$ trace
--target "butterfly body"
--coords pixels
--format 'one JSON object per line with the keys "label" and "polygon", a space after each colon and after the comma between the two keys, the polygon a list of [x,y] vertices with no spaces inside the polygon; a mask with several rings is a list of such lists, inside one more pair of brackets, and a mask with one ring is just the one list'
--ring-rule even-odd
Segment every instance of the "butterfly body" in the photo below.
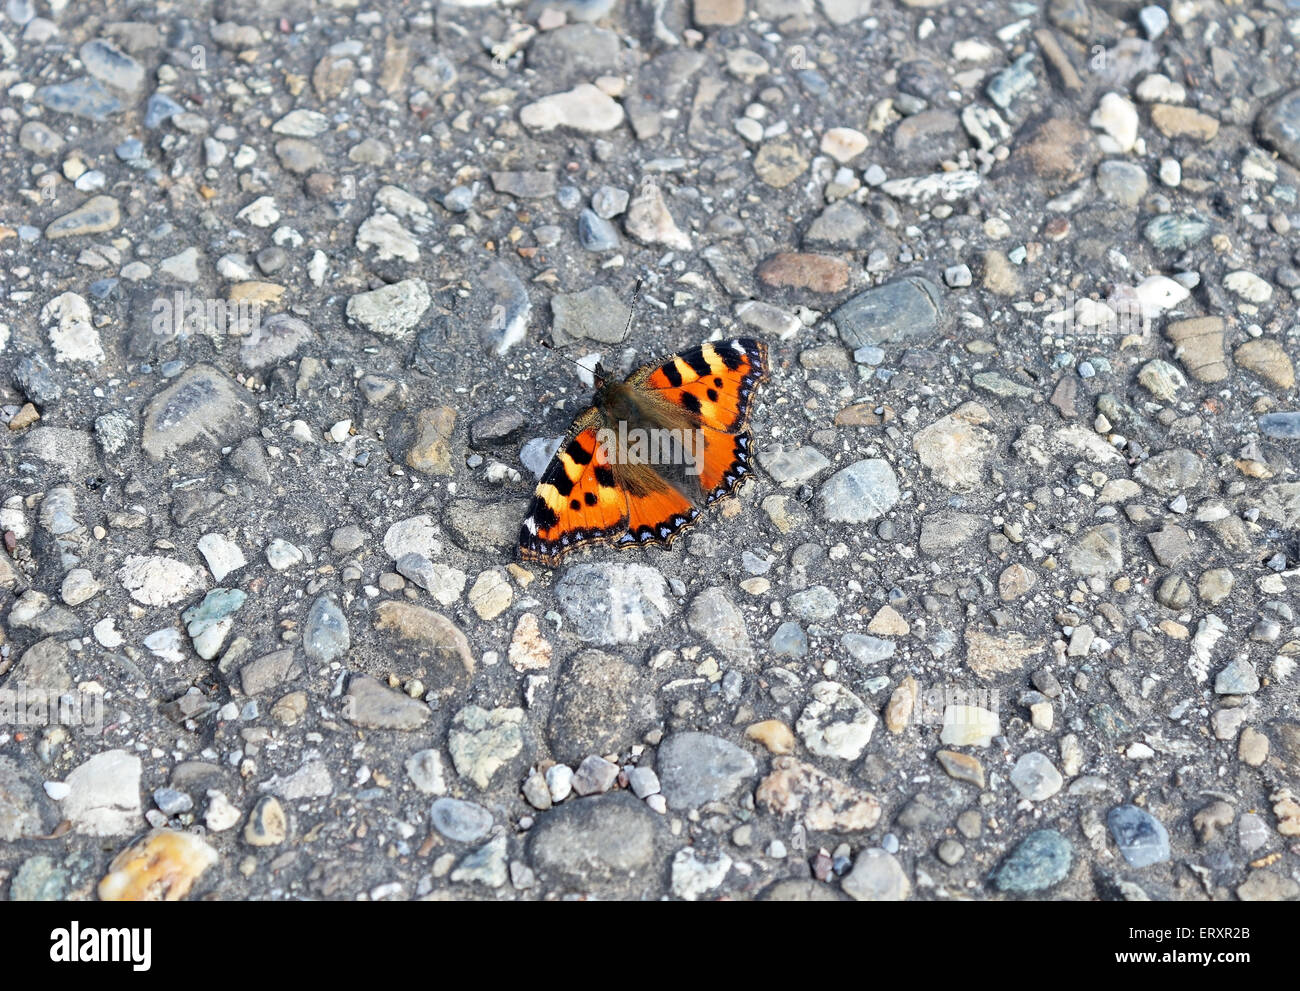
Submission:
{"label": "butterfly body", "polygon": [[577,547],[606,544],[622,547],[672,543],[676,536],[695,522],[704,507],[734,491],[749,473],[751,438],[746,426],[754,389],[767,378],[767,347],[757,339],[737,338],[703,345],[637,369],[623,381],[610,380],[598,369],[599,385],[591,407],[579,414],[541,478],[519,534],[519,558],[553,566]]}

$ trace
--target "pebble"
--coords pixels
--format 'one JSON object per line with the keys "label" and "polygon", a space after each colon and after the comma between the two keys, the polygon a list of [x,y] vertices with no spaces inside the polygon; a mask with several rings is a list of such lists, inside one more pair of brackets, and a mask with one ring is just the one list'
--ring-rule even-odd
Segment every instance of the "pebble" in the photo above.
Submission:
{"label": "pebble", "polygon": [[947,746],[989,746],[993,738],[1001,733],[1001,724],[997,713],[979,706],[963,705],[948,705],[944,708],[940,741]]}
{"label": "pebble", "polygon": [[842,340],[852,348],[874,345],[927,340],[938,333],[944,321],[944,313],[941,302],[943,292],[935,284],[921,277],[912,277],[867,290],[853,297],[833,312],[831,317]]}
{"label": "pebble", "polygon": [[83,44],[78,51],[78,55],[89,74],[111,87],[132,94],[140,92],[143,88],[145,80],[145,70],[136,60],[105,39],[94,39]]}
{"label": "pebble", "polygon": [[801,147],[794,141],[784,136],[767,141],[761,145],[753,160],[754,171],[759,180],[773,188],[782,189],[794,183],[808,168],[808,160],[804,157]]}
{"label": "pebble", "polygon": [[[117,200],[113,196],[99,195],[88,199],[82,205],[52,221],[45,229],[45,237],[51,240],[106,232],[117,227],[121,219],[120,208]],[[64,294],[70,296],[76,294]]]}
{"label": "pebble", "polygon": [[1150,5],[1142,8],[1138,13],[1138,19],[1148,39],[1154,40],[1161,36],[1169,25],[1170,19],[1164,8],[1154,5]]}
{"label": "pebble", "polygon": [[482,806],[471,802],[453,798],[443,797],[433,802],[430,813],[430,822],[441,835],[455,842],[468,844],[478,842],[487,836],[493,825],[493,814]]}
{"label": "pebble", "polygon": [[1282,344],[1271,338],[1261,337],[1246,341],[1234,351],[1233,358],[1237,365],[1259,376],[1280,390],[1289,391],[1295,386],[1296,379],[1293,361]]}
{"label": "pebble", "polygon": [[60,596],[66,605],[74,607],[88,601],[100,592],[102,587],[89,569],[77,568],[69,571],[65,576],[61,586]]}
{"label": "pebble", "polygon": [[1268,437],[1279,439],[1300,439],[1300,411],[1270,413],[1259,417],[1258,423],[1261,433]]}
{"label": "pebble", "polygon": [[492,777],[502,767],[522,753],[524,745],[522,730],[524,712],[521,708],[501,707],[488,710],[472,705],[461,709],[454,716],[448,738],[448,748],[457,773],[471,781],[481,790],[487,790]]}
{"label": "pebble", "polygon": [[1151,121],[1159,131],[1168,138],[1191,138],[1205,142],[1211,141],[1218,135],[1220,123],[1216,118],[1189,107],[1177,106],[1161,103],[1151,106]]}
{"label": "pebble", "polygon": [[552,648],[549,642],[542,636],[540,626],[536,616],[531,613],[524,613],[517,621],[508,652],[508,661],[514,669],[521,672],[548,668],[551,664],[552,656]]}
{"label": "pebble", "polygon": [[500,835],[468,854],[449,875],[453,883],[479,883],[491,888],[503,887],[508,878],[508,844],[505,835]]}
{"label": "pebble", "polygon": [[1167,568],[1175,566],[1192,554],[1192,546],[1188,532],[1180,526],[1166,525],[1159,530],[1148,534],[1146,538],[1154,555],[1159,563]]}
{"label": "pebble", "polygon": [[881,518],[899,502],[901,495],[898,479],[891,465],[882,459],[866,459],[857,462],[835,473],[819,488],[818,503],[820,514],[828,521],[834,523],[866,523]]}
{"label": "pebble", "polygon": [[1030,894],[1043,891],[1063,881],[1068,875],[1074,857],[1070,842],[1056,830],[1042,829],[1031,833],[1021,841],[993,875],[993,883],[1000,891],[1019,894]]}
{"label": "pebble", "polygon": [[97,893],[101,901],[178,901],[185,898],[202,875],[220,861],[217,852],[203,838],[192,833],[172,830],[156,830],[120,853],[110,862],[108,872],[98,884]]}
{"label": "pebble", "polygon": [[769,286],[787,289],[798,289],[820,294],[833,294],[844,290],[848,286],[849,272],[847,264],[843,260],[831,256],[809,253],[782,252],[770,257],[759,266],[757,273],[760,281]]}
{"label": "pebble", "polygon": [[628,206],[625,222],[625,228],[630,236],[644,244],[651,245],[657,244],[676,250],[689,251],[692,245],[691,237],[679,228],[670,211],[659,186],[653,182],[647,181],[642,183]]}
{"label": "pebble", "polygon": [[1148,179],[1145,171],[1137,164],[1119,160],[1109,160],[1101,163],[1097,171],[1097,179],[1098,187],[1105,196],[1127,207],[1136,207],[1148,191]]}
{"label": "pebble", "polygon": [[553,802],[560,803],[572,793],[573,770],[565,764],[557,764],[548,769],[545,776],[547,785]]}
{"label": "pebble", "polygon": [[1121,94],[1110,92],[1102,97],[1090,120],[1092,126],[1105,132],[1100,142],[1104,152],[1114,154],[1124,154],[1132,151],[1138,138],[1139,119],[1137,110],[1133,103]]}
{"label": "pebble", "polygon": [[954,779],[973,784],[982,791],[985,786],[985,770],[982,763],[973,755],[962,753],[958,751],[942,750],[936,752],[936,758],[947,774]]}
{"label": "pebble", "polygon": [[135,601],[145,606],[161,606],[181,601],[202,587],[202,581],[197,571],[180,561],[159,555],[152,556],[130,555],[116,573],[119,581]]}
{"label": "pebble", "polygon": [[1254,273],[1244,270],[1238,270],[1225,275],[1223,283],[1226,290],[1252,303],[1260,304],[1265,303],[1272,297],[1273,287],[1266,281]]}
{"label": "pebble", "polygon": [[1035,751],[1022,755],[1017,761],[1010,774],[1011,783],[1023,797],[1031,801],[1043,801],[1055,794],[1061,789],[1063,782],[1062,776],[1043,753]]}
{"label": "pebble", "polygon": [[1200,317],[1168,323],[1164,333],[1175,346],[1175,355],[1189,374],[1198,381],[1210,383],[1223,381],[1230,374],[1224,359],[1224,343],[1225,321],[1219,317]]}
{"label": "pebble", "polygon": [[605,793],[613,786],[619,774],[618,765],[594,755],[588,755],[579,765],[573,774],[572,787],[576,794],[583,797]]}
{"label": "pebble", "polygon": [[673,895],[688,901],[695,901],[722,885],[733,865],[732,859],[725,853],[720,853],[715,861],[702,859],[696,849],[688,846],[679,850],[673,859],[671,867],[670,885]]}
{"label": "pebble", "polygon": [[627,330],[629,307],[608,286],[598,286],[575,293],[557,293],[551,297],[552,323],[552,336],[557,346],[584,339],[606,344],[614,344],[622,341]]}
{"label": "pebble", "polygon": [[1294,167],[1300,168],[1300,89],[1295,89],[1284,95],[1269,106],[1261,113],[1256,123],[1256,131],[1261,141],[1276,151]]}
{"label": "pebble", "polygon": [[617,249],[621,245],[616,229],[608,220],[601,217],[591,210],[583,210],[579,217],[578,224],[579,241],[584,249],[596,253],[601,253]]}
{"label": "pebble", "polygon": [[184,611],[182,617],[196,652],[203,659],[210,660],[219,653],[226,638],[234,627],[234,615],[244,604],[248,595],[241,589],[216,588],[208,592],[200,602]]}
{"label": "pebble", "polygon": [[745,737],[760,744],[771,753],[777,755],[794,753],[795,741],[794,734],[787,725],[779,720],[772,719],[752,724],[746,728]]}
{"label": "pebble", "polygon": [[323,594],[313,604],[309,611],[303,637],[304,650],[309,658],[324,663],[328,663],[346,654],[350,648],[351,642],[349,625],[342,611],[336,602]]}
{"label": "pebble", "polygon": [[140,758],[120,748],[99,753],[79,765],[66,776],[67,795],[61,801],[62,816],[71,822],[74,830],[85,835],[102,836],[122,835],[136,832],[141,826],[142,811],[140,797],[140,781],[143,767]]}
{"label": "pebble", "polygon": [[288,817],[283,807],[276,797],[268,795],[260,797],[250,814],[244,830],[244,841],[254,848],[262,848],[282,845],[288,837]]}
{"label": "pebble", "polygon": [[582,564],[569,567],[556,587],[556,599],[573,630],[582,640],[599,645],[636,643],[644,636],[657,630],[674,611],[674,606],[668,597],[667,583],[659,572],[641,564]]}
{"label": "pebble", "polygon": [[768,647],[773,656],[795,658],[805,656],[808,651],[808,636],[798,623],[788,621],[781,624],[769,640]]}
{"label": "pebble", "polygon": [[879,637],[861,634],[847,633],[841,636],[841,645],[855,662],[865,665],[873,665],[894,656],[896,649],[896,642]]}
{"label": "pebble", "polygon": [[370,677],[358,676],[352,678],[344,698],[343,715],[352,725],[367,729],[413,731],[420,728],[430,718],[430,710],[423,702],[387,687]]}
{"label": "pebble", "polygon": [[1252,767],[1262,766],[1267,759],[1270,748],[1269,738],[1264,734],[1250,727],[1246,727],[1241,732],[1238,742],[1238,759],[1243,763]]}
{"label": "pebble", "polygon": [[1266,845],[1272,837],[1272,832],[1263,818],[1257,814],[1248,812],[1242,814],[1237,823],[1238,842],[1245,853],[1251,853]]}
{"label": "pebble", "polygon": [[970,491],[980,486],[987,461],[996,443],[996,436],[982,427],[993,422],[988,410],[977,403],[965,403],[949,414],[915,433],[912,443],[922,464],[930,470],[935,481],[952,491]]}
{"label": "pebble", "polygon": [[551,95],[526,105],[520,110],[519,119],[526,128],[544,132],[563,127],[583,133],[601,133],[614,130],[624,121],[623,107],[597,87],[589,83],[583,83],[571,90]]}
{"label": "pebble", "polygon": [[1009,108],[1014,101],[1036,87],[1038,81],[1028,67],[1033,64],[1035,56],[1033,52],[1026,52],[1015,60],[1010,66],[995,75],[988,84],[986,91],[989,99],[1004,110]]}
{"label": "pebble", "polygon": [[86,76],[69,82],[44,86],[38,88],[33,98],[36,102],[57,113],[65,113],[99,122],[124,110],[124,103],[98,80]]}
{"label": "pebble", "polygon": [[427,285],[420,279],[408,279],[383,286],[378,289],[353,295],[349,298],[346,309],[347,317],[378,336],[399,340],[409,338],[432,301]]}
{"label": "pebble", "polygon": [[1260,690],[1260,680],[1252,665],[1247,659],[1239,657],[1233,660],[1216,675],[1214,690],[1218,695],[1250,695]]}
{"label": "pebble", "polygon": [[28,121],[20,128],[18,139],[21,148],[39,157],[52,157],[59,154],[65,146],[64,139],[49,127],[38,121]]}
{"label": "pebble", "polygon": [[766,448],[759,452],[759,461],[773,480],[785,487],[791,487],[811,479],[831,465],[829,461],[816,447],[806,445],[792,450],[787,450],[777,447]]}
{"label": "pebble", "polygon": [[566,804],[541,817],[530,843],[532,865],[541,883],[575,891],[600,893],[626,891],[628,887],[649,888],[663,862],[655,850],[660,828],[659,817],[642,802],[625,793],[617,793]]}
{"label": "pebble", "polygon": [[188,369],[153,397],[145,407],[141,436],[141,446],[150,458],[157,461],[173,457],[185,449],[210,450],[231,442],[245,430],[253,419],[252,405],[237,386],[217,369],[206,365],[197,365]]}
{"label": "pebble", "polygon": [[1138,373],[1138,382],[1157,399],[1166,403],[1176,402],[1179,393],[1188,386],[1185,377],[1172,365],[1160,359],[1153,359],[1145,364]]}
{"label": "pebble", "polygon": [[731,797],[740,786],[757,775],[757,767],[752,756],[734,744],[717,736],[696,732],[670,734],[660,746],[657,756],[656,768],[662,792],[670,809],[679,810],[697,808],[710,802],[723,801]]}
{"label": "pebble", "polygon": [[1201,459],[1192,451],[1184,448],[1172,448],[1150,457],[1134,469],[1134,476],[1138,481],[1164,495],[1173,496],[1181,492],[1195,487],[1201,479],[1204,469]]}
{"label": "pebble", "polygon": [[643,799],[661,792],[661,784],[656,773],[651,768],[638,767],[632,769],[628,774],[629,786],[636,797]]}
{"label": "pebble", "polygon": [[1171,856],[1168,833],[1163,824],[1149,813],[1133,805],[1115,807],[1107,814],[1107,823],[1113,839],[1127,863],[1132,867],[1139,868],[1169,860]]}
{"label": "pebble", "polygon": [[795,729],[810,752],[819,756],[857,760],[865,749],[879,720],[875,712],[858,697],[842,685],[832,681],[820,681],[811,686],[812,701],[804,708],[795,725]]}
{"label": "pebble", "polygon": [[624,213],[628,207],[630,196],[627,190],[607,185],[603,185],[596,190],[591,199],[591,210],[601,219],[609,220]]}
{"label": "pebble", "polygon": [[1165,214],[1152,219],[1143,227],[1143,234],[1147,241],[1157,248],[1174,251],[1183,251],[1208,237],[1212,230],[1211,223],[1197,216],[1174,214]]}
{"label": "pebble", "polygon": [[444,795],[447,790],[441,753],[434,749],[423,749],[412,754],[404,763],[404,767],[410,780],[420,792],[427,795]]}
{"label": "pebble", "polygon": [[855,129],[844,127],[834,127],[824,132],[819,146],[823,153],[829,155],[839,163],[848,163],[865,151],[868,145],[868,139],[866,135]]}
{"label": "pebble", "polygon": [[842,879],[842,889],[857,901],[902,901],[907,899],[911,891],[911,883],[894,855],[881,848],[868,848],[859,853],[853,864],[853,869]]}

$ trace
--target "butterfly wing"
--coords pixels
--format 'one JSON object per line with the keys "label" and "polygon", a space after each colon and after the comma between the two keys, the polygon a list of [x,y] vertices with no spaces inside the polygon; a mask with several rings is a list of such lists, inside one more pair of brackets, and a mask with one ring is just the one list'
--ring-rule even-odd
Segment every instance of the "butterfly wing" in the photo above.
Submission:
{"label": "butterfly wing", "polygon": [[670,545],[679,533],[693,524],[699,515],[698,510],[682,492],[662,480],[659,476],[651,474],[638,485],[629,486],[628,501],[629,517],[626,531],[614,542],[619,548],[652,543]]}
{"label": "butterfly wing", "polygon": [[628,495],[618,483],[597,435],[600,419],[596,409],[590,409],[579,417],[542,476],[520,530],[518,554],[520,559],[556,566],[566,554],[585,544],[607,543],[628,531]]}
{"label": "butterfly wing", "polygon": [[688,487],[696,494],[688,499],[675,476],[637,474],[626,481],[629,497],[629,530],[615,541],[618,547],[655,543],[669,545],[678,534],[695,523],[699,514],[697,505],[711,503],[732,492],[750,472],[750,433],[745,429],[755,388],[768,378],[766,344],[755,339],[740,338],[714,343],[706,343],[675,355],[658,365],[647,366],[630,376],[629,383],[653,393],[661,401],[683,409],[700,429],[693,432],[697,443],[703,446],[692,453],[699,472]]}
{"label": "butterfly wing", "polygon": [[702,462],[702,469],[699,476],[705,504],[711,504],[719,499],[732,493],[751,472],[750,459],[751,436],[748,429],[732,434],[706,428],[701,431],[704,448]]}
{"label": "butterfly wing", "polygon": [[758,385],[767,380],[767,348],[763,342],[748,338],[737,338],[715,343],[706,343],[673,356],[649,373],[638,384],[693,414],[705,428],[735,434],[743,429],[748,420],[752,398]]}

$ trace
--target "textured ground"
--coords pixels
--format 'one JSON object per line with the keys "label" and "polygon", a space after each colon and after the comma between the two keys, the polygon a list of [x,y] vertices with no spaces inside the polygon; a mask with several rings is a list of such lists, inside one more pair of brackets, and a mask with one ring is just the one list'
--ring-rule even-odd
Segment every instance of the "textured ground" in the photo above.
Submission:
{"label": "textured ground", "polygon": [[[127,896],[310,898],[1294,899],[1300,896],[1300,620],[1300,415],[1293,364],[1300,345],[1300,8],[1293,0],[981,4],[930,0],[565,0],[528,6],[224,0],[189,4],[4,0],[0,34],[0,841],[0,891],[15,899]],[[767,341],[772,371],[754,406],[755,478],[672,548],[576,555],[557,570],[514,564],[514,543],[537,472],[590,393],[578,370],[535,342],[622,370],[703,341],[742,334]],[[12,709],[46,692],[91,715],[39,726]],[[170,883],[125,855],[139,841],[176,871]],[[645,283],[631,332],[623,332],[635,281]]]}

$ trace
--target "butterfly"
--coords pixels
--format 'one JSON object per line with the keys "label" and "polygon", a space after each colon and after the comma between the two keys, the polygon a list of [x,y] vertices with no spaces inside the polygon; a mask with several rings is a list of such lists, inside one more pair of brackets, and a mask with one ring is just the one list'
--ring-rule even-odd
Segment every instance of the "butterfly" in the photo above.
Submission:
{"label": "butterfly", "polygon": [[737,338],[701,345],[639,368],[622,381],[611,379],[598,364],[595,374],[597,389],[592,406],[577,416],[541,478],[519,533],[518,558],[554,566],[577,547],[606,544],[621,548],[654,544],[671,545],[677,535],[697,522],[701,509],[734,492],[750,473],[751,436],[746,427],[755,390],[768,378],[767,345],[755,339]]}

